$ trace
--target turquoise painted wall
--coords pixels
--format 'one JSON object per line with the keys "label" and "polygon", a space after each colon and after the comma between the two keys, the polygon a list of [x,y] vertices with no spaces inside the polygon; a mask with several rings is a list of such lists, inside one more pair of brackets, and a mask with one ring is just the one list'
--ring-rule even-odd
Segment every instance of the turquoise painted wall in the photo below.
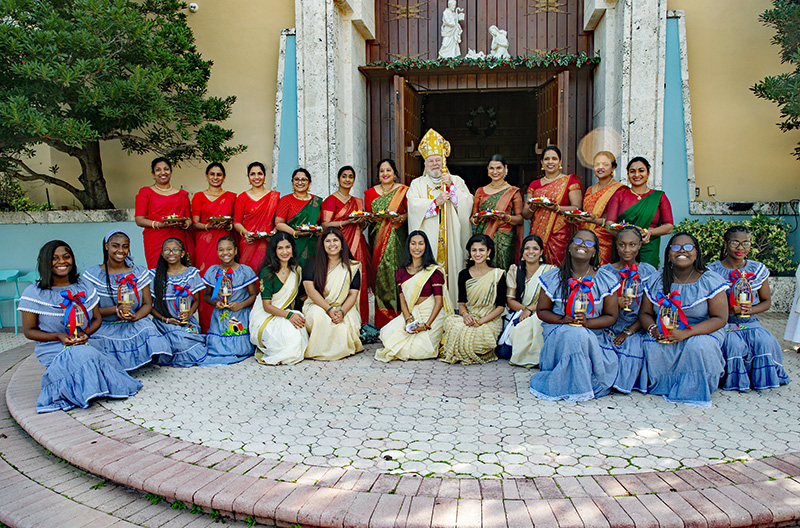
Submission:
{"label": "turquoise painted wall", "polygon": [[284,67],[284,80],[282,94],[282,107],[280,125],[279,157],[272,162],[277,163],[278,170],[277,175],[277,190],[283,195],[292,192],[291,174],[298,166],[299,161],[298,138],[297,72],[296,63],[296,36],[287,34],[286,41],[286,49]]}
{"label": "turquoise painted wall", "polygon": [[[667,31],[664,118],[664,128],[662,180],[663,189],[671,201],[675,224],[686,218],[704,221],[712,217],[708,215],[690,215],[689,210],[688,166],[686,159],[686,143],[681,73],[679,30],[678,19],[670,17],[667,21]],[[789,243],[793,246],[796,261],[800,261],[800,228],[789,234]],[[725,215],[717,217],[729,221],[750,219],[752,215]],[[797,219],[783,217],[793,228]],[[662,248],[666,243],[668,236],[662,239]],[[747,201],[747,197],[743,196],[741,201]]]}
{"label": "turquoise painted wall", "polygon": [[[142,229],[136,226],[134,222],[120,222],[118,223],[69,223],[47,224],[0,224],[0,238],[6,251],[0,252],[0,269],[17,269],[24,273],[36,269],[38,252],[46,242],[56,239],[64,240],[72,247],[75,254],[79,272],[102,261],[102,239],[112,229],[124,229],[131,238],[131,254],[137,264],[145,265],[142,235]],[[0,317],[4,328],[13,327],[13,304],[10,300],[0,303]],[[2,283],[0,287],[0,296],[14,295],[14,285]],[[20,290],[24,289],[29,284],[20,284]]]}

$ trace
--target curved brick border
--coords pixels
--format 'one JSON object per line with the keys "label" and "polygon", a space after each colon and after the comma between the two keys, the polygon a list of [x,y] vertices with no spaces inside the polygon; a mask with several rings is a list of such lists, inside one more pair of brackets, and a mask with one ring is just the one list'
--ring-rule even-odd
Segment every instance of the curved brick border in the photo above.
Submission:
{"label": "curved brick border", "polygon": [[800,456],[795,453],[745,462],[737,462],[676,471],[603,476],[489,480],[427,478],[308,466],[231,453],[168,437],[133,425],[100,406],[63,413],[35,414],[42,368],[32,355],[16,369],[5,395],[11,416],[41,445],[72,464],[119,484],[210,509],[241,519],[253,516],[260,522],[287,525],[346,527],[508,526],[513,527],[613,527],[637,528],[772,526],[800,521]]}

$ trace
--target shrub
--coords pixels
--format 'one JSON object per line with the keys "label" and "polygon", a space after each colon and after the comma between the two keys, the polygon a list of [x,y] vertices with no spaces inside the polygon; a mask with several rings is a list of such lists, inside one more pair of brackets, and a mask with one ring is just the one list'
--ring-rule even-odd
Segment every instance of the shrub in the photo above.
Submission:
{"label": "shrub", "polygon": [[48,204],[42,203],[38,203],[31,201],[25,193],[19,181],[14,178],[7,176],[0,176],[0,211],[8,212],[11,211],[41,211],[48,210]]}
{"label": "shrub", "polygon": [[796,270],[796,265],[792,260],[793,252],[787,241],[787,235],[790,229],[789,225],[780,218],[774,218],[758,213],[749,220],[733,221],[726,221],[712,217],[703,223],[698,220],[685,220],[676,225],[674,232],[686,232],[695,236],[700,244],[703,257],[706,263],[717,261],[719,257],[725,231],[730,227],[736,225],[747,226],[751,231],[754,242],[748,257],[763,263],[773,274],[792,273]]}

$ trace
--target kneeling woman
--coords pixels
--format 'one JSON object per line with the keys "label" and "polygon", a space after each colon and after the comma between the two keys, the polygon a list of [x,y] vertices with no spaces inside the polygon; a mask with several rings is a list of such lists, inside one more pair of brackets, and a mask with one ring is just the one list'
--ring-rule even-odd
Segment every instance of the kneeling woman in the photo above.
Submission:
{"label": "kneeling woman", "polygon": [[437,357],[443,329],[443,322],[446,315],[452,313],[452,308],[443,306],[447,297],[443,295],[444,283],[444,274],[434,258],[427,236],[423,231],[414,231],[409,235],[401,261],[401,266],[394,275],[398,286],[401,315],[393,319],[380,330],[380,337],[384,347],[376,350],[375,359],[384,362],[393,360],[428,359]]}
{"label": "kneeling woman", "polygon": [[303,307],[306,327],[310,335],[305,357],[320,360],[338,360],[364,350],[359,335],[361,320],[356,304],[362,279],[359,262],[352,259],[342,231],[334,227],[328,227],[319,238],[313,263],[308,263],[303,271],[303,284],[308,297]]}
{"label": "kneeling woman", "polygon": [[[768,282],[769,272],[763,264],[746,258],[752,245],[751,231],[743,226],[733,226],[726,231],[719,261],[710,264],[707,268],[730,282],[729,305],[729,314],[723,346],[723,352],[726,362],[726,376],[722,389],[746,391],[750,389],[763,390],[787,384],[790,380],[783,367],[782,349],[776,338],[761,325],[756,314],[765,312],[771,305],[771,295]],[[750,298],[740,304],[738,290],[751,290]]]}
{"label": "kneeling woman", "polygon": [[539,356],[543,343],[541,322],[536,314],[537,304],[541,290],[539,280],[540,276],[554,267],[545,263],[543,240],[537,235],[528,235],[522,242],[522,254],[519,265],[512,264],[509,268],[506,279],[507,285],[507,305],[513,313],[508,320],[499,341],[501,348],[506,350],[504,357],[510,358],[508,362],[515,365],[535,367],[539,365]]}
{"label": "kneeling woman", "polygon": [[217,241],[218,264],[211,266],[206,272],[203,278],[205,287],[204,301],[214,306],[207,338],[208,353],[201,366],[208,366],[232,364],[244,360],[255,352],[250,340],[248,327],[251,308],[257,296],[257,277],[251,267],[238,263],[238,251],[232,236],[224,236]]}
{"label": "kneeling woman", "polygon": [[491,265],[495,247],[491,238],[483,234],[475,234],[468,240],[466,247],[469,258],[466,268],[458,274],[458,297],[459,315],[447,316],[444,325],[444,334],[439,359],[448,363],[460,362],[466,364],[486,363],[497,360],[495,351],[498,339],[503,327],[501,316],[504,310],[506,299],[506,284],[504,271]]}
{"label": "kneeling woman", "polygon": [[724,337],[724,327],[727,320],[727,301],[725,292],[728,288],[727,282],[713,272],[708,272],[703,262],[697,240],[689,234],[679,233],[672,237],[666,249],[662,273],[653,274],[645,283],[645,295],[642,299],[639,319],[650,335],[645,338],[643,344],[644,355],[643,374],[647,376],[647,392],[663,396],[667,401],[705,407],[711,407],[711,395],[717,388],[724,371],[724,363],[721,347]]}
{"label": "kneeling woman", "polygon": [[614,242],[616,250],[616,261],[601,268],[614,275],[620,286],[616,297],[620,310],[617,322],[609,329],[618,359],[618,373],[613,388],[624,393],[630,393],[633,389],[646,393],[647,383],[646,377],[641,376],[644,357],[642,350],[642,341],[646,335],[638,318],[641,301],[644,290],[643,283],[658,270],[646,262],[640,262],[640,251],[643,240],[640,230],[634,226],[627,226],[619,231]]}
{"label": "kneeling woman", "polygon": [[260,276],[260,298],[254,305],[250,315],[250,337],[252,344],[256,346],[255,358],[260,363],[268,365],[294,364],[303,360],[308,344],[308,333],[305,327],[305,319],[300,311],[296,310],[298,296],[302,282],[302,271],[297,261],[295,241],[293,237],[279,230],[270,240]]}
{"label": "kneeling woman", "polygon": [[604,269],[599,269],[598,238],[592,231],[580,229],[569,242],[564,261],[560,268],[545,273],[539,280],[544,293],[537,302],[537,314],[543,325],[544,344],[540,356],[540,371],[530,378],[530,392],[536,397],[547,400],[585,401],[608,394],[617,374],[617,357],[605,330],[616,322],[618,315],[617,300],[613,295],[619,287],[616,277]]}
{"label": "kneeling woman", "polygon": [[197,268],[189,266],[187,256],[182,242],[174,237],[164,241],[156,269],[149,271],[153,277],[154,303],[153,315],[157,328],[169,341],[171,348],[169,355],[160,355],[155,360],[156,364],[180,367],[188,367],[197,365],[203,361],[207,355],[206,336],[200,333],[196,313],[200,303],[201,293],[205,288]]}
{"label": "kneeling woman", "polygon": [[130,245],[129,235],[122,230],[113,230],[105,236],[103,244],[103,264],[94,266],[83,272],[82,279],[90,283],[98,293],[100,314],[103,318],[103,324],[90,338],[90,343],[107,354],[113,356],[126,371],[134,370],[151,361],[158,354],[169,354],[171,350],[169,343],[159,332],[149,316],[152,308],[152,299],[150,290],[151,276],[145,267],[135,265],[129,255]]}
{"label": "kneeling woman", "polygon": [[91,284],[78,279],[72,250],[65,242],[57,240],[46,243],[39,252],[38,261],[39,281],[25,289],[21,297],[18,310],[22,313],[23,332],[27,338],[38,342],[35,348],[35,356],[46,369],[42,377],[41,390],[36,407],[39,413],[88,406],[91,399],[98,397],[126,398],[137,393],[143,384],[128,375],[113,357],[109,357],[87,343],[90,335],[99,328],[101,321],[97,295]]}

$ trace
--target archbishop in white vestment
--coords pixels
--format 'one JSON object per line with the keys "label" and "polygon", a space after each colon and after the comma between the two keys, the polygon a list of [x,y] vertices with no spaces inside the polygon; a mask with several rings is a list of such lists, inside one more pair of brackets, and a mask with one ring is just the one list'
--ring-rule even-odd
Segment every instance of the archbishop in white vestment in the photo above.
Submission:
{"label": "archbishop in white vestment", "polygon": [[434,247],[432,248],[438,262],[444,267],[450,300],[451,305],[455,305],[455,294],[457,290],[458,273],[465,268],[466,251],[465,245],[472,233],[472,227],[469,221],[471,213],[473,198],[463,179],[448,172],[445,159],[450,154],[450,144],[438,133],[431,128],[420,141],[419,151],[425,160],[425,173],[420,177],[412,181],[407,195],[409,232],[418,229],[424,231]]}

